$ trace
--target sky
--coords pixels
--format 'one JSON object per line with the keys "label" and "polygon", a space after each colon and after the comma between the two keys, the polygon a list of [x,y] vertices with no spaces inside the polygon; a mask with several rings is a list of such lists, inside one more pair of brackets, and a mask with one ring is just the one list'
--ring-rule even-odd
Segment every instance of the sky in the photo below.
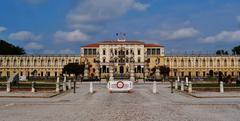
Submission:
{"label": "sky", "polygon": [[240,44],[240,0],[0,0],[0,38],[25,49],[28,54],[80,54],[80,46],[105,40],[116,40],[116,33],[126,33],[126,40],[139,40],[148,43],[156,43],[165,46],[165,50],[166,54],[173,53],[177,54],[190,53],[213,53],[217,50],[221,49],[228,50],[231,54],[231,49],[235,46]]}

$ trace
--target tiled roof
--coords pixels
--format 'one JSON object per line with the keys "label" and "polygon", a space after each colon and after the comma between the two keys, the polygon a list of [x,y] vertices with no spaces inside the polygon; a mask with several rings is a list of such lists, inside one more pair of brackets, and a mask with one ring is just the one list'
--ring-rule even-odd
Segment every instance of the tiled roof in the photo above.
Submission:
{"label": "tiled roof", "polygon": [[89,44],[81,47],[99,47],[99,44],[97,43],[93,43],[95,44]]}
{"label": "tiled roof", "polygon": [[111,40],[107,40],[109,41],[102,41],[98,43],[101,44],[144,44],[144,42],[140,41],[132,41],[128,40],[124,41],[119,40],[121,41]]}
{"label": "tiled roof", "polygon": [[90,44],[83,46],[81,47],[99,47],[99,45],[110,44],[111,45],[120,44],[133,45],[137,44],[138,45],[144,45],[144,47],[164,47],[158,44],[146,44],[142,41],[134,41],[130,40],[132,41],[128,40],[124,41],[119,40],[121,41],[113,40],[108,40],[106,41],[101,41],[96,43]]}
{"label": "tiled roof", "polygon": [[164,47],[158,44],[144,44],[144,47]]}

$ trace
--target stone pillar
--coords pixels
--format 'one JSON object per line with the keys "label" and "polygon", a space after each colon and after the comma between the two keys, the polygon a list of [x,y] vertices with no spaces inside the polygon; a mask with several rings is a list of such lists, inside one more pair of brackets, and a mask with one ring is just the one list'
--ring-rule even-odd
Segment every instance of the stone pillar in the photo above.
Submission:
{"label": "stone pillar", "polygon": [[90,86],[89,91],[91,93],[93,93],[93,84],[94,83],[90,82]]}
{"label": "stone pillar", "polygon": [[157,92],[157,86],[156,81],[154,81],[153,86],[153,93],[156,94]]}
{"label": "stone pillar", "polygon": [[72,89],[72,85],[71,82],[72,84],[71,80],[68,80],[68,89],[71,90]]}
{"label": "stone pillar", "polygon": [[6,87],[7,85],[6,91],[9,92],[11,91],[10,87],[11,89],[11,84],[8,80],[7,82],[7,83]]}
{"label": "stone pillar", "polygon": [[155,74],[155,78],[156,80],[160,80],[160,70],[158,65],[156,68]]}
{"label": "stone pillar", "polygon": [[31,91],[31,92],[35,92],[35,82],[32,82]]}
{"label": "stone pillar", "polygon": [[178,80],[175,80],[175,88],[177,91],[178,87]]}
{"label": "stone pillar", "polygon": [[66,85],[67,87],[66,82],[66,76],[64,76],[63,85],[63,91],[66,91],[67,90]]}
{"label": "stone pillar", "polygon": [[59,93],[60,91],[60,84],[59,77],[57,77],[56,88],[56,92]]}
{"label": "stone pillar", "polygon": [[192,83],[193,82],[189,81],[188,90],[189,93],[192,93]]}
{"label": "stone pillar", "polygon": [[109,67],[109,81],[113,81],[114,80],[113,73],[114,69],[113,71],[113,64],[111,63]]}
{"label": "stone pillar", "polygon": [[180,81],[180,77],[178,75],[177,80],[178,83]]}
{"label": "stone pillar", "polygon": [[181,81],[181,91],[184,91],[184,81]]}
{"label": "stone pillar", "polygon": [[134,82],[135,80],[134,67],[134,63],[132,63],[134,62],[130,63],[130,81]]}
{"label": "stone pillar", "polygon": [[186,82],[185,82],[188,87],[188,85],[189,81],[187,76],[186,78]]}
{"label": "stone pillar", "polygon": [[223,81],[220,81],[220,93],[224,93],[224,88]]}

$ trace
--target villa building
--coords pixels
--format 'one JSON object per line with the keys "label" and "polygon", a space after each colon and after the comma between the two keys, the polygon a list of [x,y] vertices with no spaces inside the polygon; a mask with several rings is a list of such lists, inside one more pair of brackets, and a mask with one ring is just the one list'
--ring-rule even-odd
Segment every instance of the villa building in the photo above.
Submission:
{"label": "villa building", "polygon": [[80,55],[0,55],[0,77],[9,76],[15,73],[19,73],[20,76],[31,76],[33,71],[37,72],[33,75],[39,76],[60,76],[62,73],[62,69],[66,64],[71,63],[83,63],[88,66],[87,75],[102,78],[108,78],[111,71],[113,71],[114,77],[121,76],[130,76],[131,70],[134,71],[135,78],[142,78],[148,77],[153,75],[152,69],[157,68],[164,65],[170,67],[170,76],[179,76],[206,77],[213,74],[220,71],[225,75],[240,76],[240,56],[232,55],[223,55],[225,56],[217,55],[165,55],[164,46],[157,44],[146,43],[141,41],[119,40],[111,40],[107,41],[101,41],[96,43],[85,45],[80,48]]}

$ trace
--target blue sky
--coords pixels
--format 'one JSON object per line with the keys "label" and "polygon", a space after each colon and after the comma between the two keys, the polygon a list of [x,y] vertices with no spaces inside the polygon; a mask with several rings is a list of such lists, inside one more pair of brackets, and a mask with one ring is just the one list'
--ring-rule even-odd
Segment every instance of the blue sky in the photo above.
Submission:
{"label": "blue sky", "polygon": [[79,50],[80,46],[98,41],[104,40],[115,39],[115,33],[120,32],[126,32],[128,40],[139,40],[147,42],[156,43],[166,46],[166,53],[190,53],[194,50],[194,53],[212,53],[219,49],[223,49],[231,51],[232,47],[240,44],[240,0],[0,0],[0,38],[24,48],[28,53],[41,54],[79,54]]}

